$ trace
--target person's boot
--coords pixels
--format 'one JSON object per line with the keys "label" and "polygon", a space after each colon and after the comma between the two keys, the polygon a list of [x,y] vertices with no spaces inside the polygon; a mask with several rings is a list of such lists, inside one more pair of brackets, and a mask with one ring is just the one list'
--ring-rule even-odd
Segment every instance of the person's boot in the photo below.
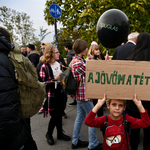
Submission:
{"label": "person's boot", "polygon": [[48,126],[48,130],[45,136],[46,136],[47,140],[47,143],[50,145],[54,145],[54,140],[52,135],[53,133],[54,127],[55,129],[55,124],[54,121],[53,123],[51,119]]}
{"label": "person's boot", "polygon": [[48,132],[46,133],[47,143],[50,145],[54,145],[54,140],[52,134],[50,134],[52,135],[48,134]]}
{"label": "person's boot", "polygon": [[71,139],[71,137],[66,135],[62,132],[61,132],[57,134],[57,139],[59,140],[70,141]]}

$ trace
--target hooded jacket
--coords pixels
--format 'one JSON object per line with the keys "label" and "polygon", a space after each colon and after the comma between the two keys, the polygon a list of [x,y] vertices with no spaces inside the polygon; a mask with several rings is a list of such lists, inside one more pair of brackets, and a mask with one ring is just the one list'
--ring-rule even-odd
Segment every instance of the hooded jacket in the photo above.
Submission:
{"label": "hooded jacket", "polygon": [[26,128],[25,123],[24,121],[20,119],[19,110],[19,104],[17,92],[17,86],[15,78],[15,74],[13,65],[12,65],[7,56],[7,54],[11,51],[11,47],[10,43],[6,40],[4,36],[0,33],[0,147],[3,149],[10,150],[14,150],[18,149],[23,145],[26,140]]}

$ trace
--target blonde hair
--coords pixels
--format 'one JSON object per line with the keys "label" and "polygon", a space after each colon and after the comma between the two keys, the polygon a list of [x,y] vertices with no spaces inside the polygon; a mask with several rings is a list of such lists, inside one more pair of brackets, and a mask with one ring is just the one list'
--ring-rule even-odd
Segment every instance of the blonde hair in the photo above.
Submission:
{"label": "blonde hair", "polygon": [[[92,58],[95,58],[94,51],[94,50],[98,50],[99,49],[100,51],[100,46],[98,45],[91,45],[89,49],[88,54],[90,54],[94,57]],[[101,56],[100,55],[96,57],[100,58],[98,59],[101,59]]]}
{"label": "blonde hair", "polygon": [[56,47],[52,45],[49,45],[45,47],[44,55],[43,62],[46,63],[50,63],[53,59],[55,53],[55,49]]}

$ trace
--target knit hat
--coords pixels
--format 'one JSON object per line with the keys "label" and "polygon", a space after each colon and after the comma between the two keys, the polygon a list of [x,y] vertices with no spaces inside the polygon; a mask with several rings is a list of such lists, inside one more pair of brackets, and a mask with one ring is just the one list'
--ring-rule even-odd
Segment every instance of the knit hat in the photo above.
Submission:
{"label": "knit hat", "polygon": [[94,41],[90,44],[93,45],[98,45],[97,42]]}
{"label": "knit hat", "polygon": [[28,44],[28,46],[26,47],[33,49],[31,50],[35,50],[35,46],[32,44]]}

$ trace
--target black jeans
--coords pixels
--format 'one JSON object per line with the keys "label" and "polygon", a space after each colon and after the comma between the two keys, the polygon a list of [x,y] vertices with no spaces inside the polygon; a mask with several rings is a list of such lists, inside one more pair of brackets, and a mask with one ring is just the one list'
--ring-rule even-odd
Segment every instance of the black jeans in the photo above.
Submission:
{"label": "black jeans", "polygon": [[56,126],[57,130],[57,135],[61,134],[62,132],[62,111],[55,110],[55,111],[50,112],[51,118],[49,122],[48,129],[48,134],[51,135],[53,134],[53,131]]}
{"label": "black jeans", "polygon": [[54,111],[50,111],[51,118],[49,122],[48,129],[48,134],[51,135],[53,134],[53,131],[56,125],[57,131],[57,135],[61,134],[62,132],[62,117],[64,110],[64,93],[61,92],[61,89],[57,89],[55,92],[55,107]]}
{"label": "black jeans", "polygon": [[[131,129],[130,140],[130,142],[131,150],[137,150],[138,148],[138,147],[140,140],[140,129]],[[143,145],[143,150],[149,150],[150,148],[149,149],[150,135],[150,127],[146,128],[143,129],[144,134]],[[137,112],[131,110],[127,108],[127,111],[129,115],[135,118],[137,118],[141,119],[140,114],[141,113]],[[149,118],[150,116],[150,112],[148,112]]]}

